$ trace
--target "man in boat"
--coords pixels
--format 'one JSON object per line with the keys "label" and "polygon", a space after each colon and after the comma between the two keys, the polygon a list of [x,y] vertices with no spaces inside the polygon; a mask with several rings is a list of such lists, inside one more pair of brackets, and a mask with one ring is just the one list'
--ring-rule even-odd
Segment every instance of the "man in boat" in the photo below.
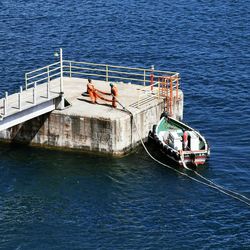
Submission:
{"label": "man in boat", "polygon": [[186,150],[188,146],[188,133],[189,132],[185,131],[183,133],[183,150]]}

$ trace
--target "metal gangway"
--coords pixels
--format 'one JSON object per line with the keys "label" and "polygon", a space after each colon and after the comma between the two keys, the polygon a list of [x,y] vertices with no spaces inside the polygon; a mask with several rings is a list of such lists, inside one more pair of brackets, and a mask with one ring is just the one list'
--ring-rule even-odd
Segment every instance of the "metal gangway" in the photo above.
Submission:
{"label": "metal gangway", "polygon": [[[20,86],[19,91],[15,93],[10,95],[6,91],[4,97],[0,99],[0,131],[4,130],[42,115],[52,111],[56,109],[64,109],[63,80],[63,70],[62,51],[60,48],[60,61],[42,68],[29,72],[25,74],[25,86]],[[43,71],[46,70],[46,73]]]}

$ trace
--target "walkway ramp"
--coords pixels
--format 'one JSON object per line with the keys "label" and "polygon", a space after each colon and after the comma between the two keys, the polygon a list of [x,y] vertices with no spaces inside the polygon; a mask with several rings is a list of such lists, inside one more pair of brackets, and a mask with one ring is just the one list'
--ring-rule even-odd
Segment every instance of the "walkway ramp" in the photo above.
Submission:
{"label": "walkway ramp", "polygon": [[4,130],[39,116],[52,111],[55,110],[61,98],[60,93],[60,79],[58,78],[49,82],[38,85],[35,85],[31,88],[24,90],[20,87],[20,91],[11,95],[5,95],[5,98],[0,99],[0,131]]}

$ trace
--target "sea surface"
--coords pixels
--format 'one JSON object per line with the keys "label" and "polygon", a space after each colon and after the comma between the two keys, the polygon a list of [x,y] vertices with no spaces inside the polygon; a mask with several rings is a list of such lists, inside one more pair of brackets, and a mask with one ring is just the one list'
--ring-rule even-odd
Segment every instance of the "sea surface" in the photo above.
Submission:
{"label": "sea surface", "polygon": [[[207,138],[211,146],[211,159],[199,173],[220,185],[250,197],[250,24],[250,0],[171,0],[167,1],[137,0],[82,1],[72,0],[57,1],[21,0],[0,0],[0,87],[1,95],[6,91],[14,92],[24,81],[24,72],[55,62],[53,52],[62,46],[65,59],[128,66],[149,67],[154,64],[156,69],[180,72],[182,87],[185,95],[184,120],[197,129]],[[152,161],[141,146],[131,155],[118,159],[82,154],[0,144],[0,249],[205,249],[250,249],[250,207],[219,192],[197,183]]]}

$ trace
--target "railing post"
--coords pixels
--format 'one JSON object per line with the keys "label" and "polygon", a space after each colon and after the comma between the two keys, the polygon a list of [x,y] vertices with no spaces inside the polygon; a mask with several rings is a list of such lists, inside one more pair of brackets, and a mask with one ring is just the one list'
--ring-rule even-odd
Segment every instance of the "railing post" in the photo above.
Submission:
{"label": "railing post", "polygon": [[173,81],[171,77],[170,78],[170,83],[169,81],[170,87],[170,116],[174,115],[173,114]]}
{"label": "railing post", "polygon": [[28,87],[28,80],[27,73],[25,73],[25,87],[26,91]]}
{"label": "railing post", "polygon": [[179,78],[177,74],[176,83],[176,97],[177,101],[179,97],[179,92],[178,94],[179,90]]}
{"label": "railing post", "polygon": [[154,65],[152,65],[151,68],[150,80],[151,90],[152,91],[153,91],[154,77]]}
{"label": "railing post", "polygon": [[21,101],[22,94],[21,96],[22,90],[22,86],[20,86],[20,92],[18,94],[18,107],[20,111],[22,108],[22,104],[21,103],[22,99]]}
{"label": "railing post", "polygon": [[21,109],[21,93],[18,93],[18,107],[20,111]]}
{"label": "railing post", "polygon": [[62,95],[64,90],[63,85],[63,55],[62,48],[60,48],[60,92]]}
{"label": "railing post", "polygon": [[6,90],[5,94],[5,98],[6,106],[8,106],[8,92]]}
{"label": "railing post", "polygon": [[33,104],[36,105],[36,90],[37,84],[35,81],[33,89]]}
{"label": "railing post", "polygon": [[72,76],[72,62],[70,60],[70,79]]}
{"label": "railing post", "polygon": [[50,71],[48,70],[50,70],[48,65],[47,68],[47,80],[49,83],[50,79]]}
{"label": "railing post", "polygon": [[146,84],[146,70],[144,70],[144,87]]}
{"label": "railing post", "polygon": [[47,85],[47,99],[51,98],[50,97],[50,82],[48,80]]}
{"label": "railing post", "polygon": [[108,82],[109,76],[109,71],[108,73],[109,69],[107,64],[106,66],[106,82]]}
{"label": "railing post", "polygon": [[161,78],[159,76],[158,83],[158,101],[160,98],[160,84]]}
{"label": "railing post", "polygon": [[6,100],[6,98],[4,98],[3,101],[3,115],[5,115],[6,117],[7,113],[7,104],[8,104]]}

